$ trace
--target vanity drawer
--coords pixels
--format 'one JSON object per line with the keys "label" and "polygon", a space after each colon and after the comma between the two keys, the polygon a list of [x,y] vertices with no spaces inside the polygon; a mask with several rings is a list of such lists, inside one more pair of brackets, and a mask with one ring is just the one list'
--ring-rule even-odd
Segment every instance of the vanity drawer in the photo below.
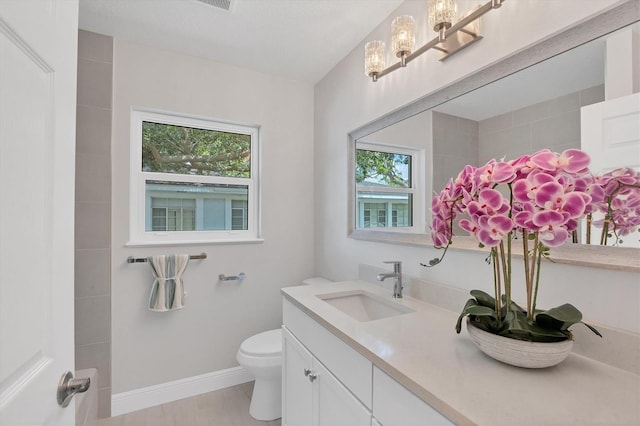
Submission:
{"label": "vanity drawer", "polygon": [[380,424],[389,426],[396,425],[404,425],[408,426],[412,425],[429,426],[454,425],[449,420],[433,408],[385,373],[376,367],[373,367],[373,415]]}
{"label": "vanity drawer", "polygon": [[367,408],[371,409],[372,363],[359,353],[284,298],[283,303],[283,321],[285,326],[335,377],[359,399]]}

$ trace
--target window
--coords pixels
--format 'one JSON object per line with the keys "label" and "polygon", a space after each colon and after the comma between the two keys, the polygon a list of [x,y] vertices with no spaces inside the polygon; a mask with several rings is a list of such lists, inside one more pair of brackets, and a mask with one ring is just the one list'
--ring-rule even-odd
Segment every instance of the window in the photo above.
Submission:
{"label": "window", "polygon": [[142,244],[240,240],[258,240],[258,184],[257,175],[258,129],[254,127],[237,125],[175,115],[143,111],[132,111],[131,162],[131,245]]}
{"label": "window", "polygon": [[355,204],[356,228],[362,229],[391,228],[398,230],[410,232],[424,232],[423,210],[422,201],[423,197],[418,190],[423,160],[421,150],[359,142],[356,145],[355,165],[356,197]]}

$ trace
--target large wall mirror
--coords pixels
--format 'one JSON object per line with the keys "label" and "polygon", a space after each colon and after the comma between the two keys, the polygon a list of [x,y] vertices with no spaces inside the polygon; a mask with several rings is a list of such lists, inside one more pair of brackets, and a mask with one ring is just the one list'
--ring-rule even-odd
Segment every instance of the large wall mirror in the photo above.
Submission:
{"label": "large wall mirror", "polygon": [[[350,191],[350,237],[363,240],[431,246],[427,230],[431,219],[429,209],[432,193],[438,191],[467,164],[478,166],[493,158],[513,159],[546,148],[559,152],[572,148],[581,148],[591,153],[593,172],[620,166],[640,168],[640,124],[638,88],[638,51],[640,28],[637,5],[630,1],[523,51],[362,127],[350,133],[350,165],[354,184]],[[640,271],[640,236],[637,232],[627,238],[622,248],[580,244],[567,244],[552,251],[552,257],[559,262],[634,271]],[[608,125],[615,130],[608,139],[614,139],[619,128],[638,136],[629,144],[629,136],[622,137],[626,151],[603,152],[600,144],[588,135],[604,133],[607,129],[593,128],[592,110],[615,98],[627,98],[631,111],[618,121],[609,120]],[[634,70],[630,71],[631,89],[616,87],[624,77],[615,77],[620,60],[627,61]],[[477,244],[469,238],[453,244],[462,249],[476,249]],[[367,174],[357,165],[368,163]],[[630,97],[623,93],[613,93],[628,90]]]}

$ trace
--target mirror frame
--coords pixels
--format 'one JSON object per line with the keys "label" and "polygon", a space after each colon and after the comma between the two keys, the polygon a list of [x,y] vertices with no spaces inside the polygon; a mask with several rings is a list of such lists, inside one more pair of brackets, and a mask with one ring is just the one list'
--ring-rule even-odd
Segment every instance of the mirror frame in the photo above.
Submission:
{"label": "mirror frame", "polygon": [[[349,149],[348,162],[349,177],[348,206],[348,236],[353,239],[425,247],[433,247],[431,239],[427,233],[411,233],[356,229],[355,217],[355,146],[357,140],[415,115],[426,111],[455,98],[596,39],[632,24],[640,20],[640,10],[637,0],[627,0],[590,19],[574,25],[554,36],[537,42],[524,50],[508,56],[494,64],[478,70],[465,78],[440,89],[358,128],[348,134]],[[554,262],[559,263],[635,272],[640,272],[640,249],[576,244],[567,244],[551,249],[550,256]],[[457,237],[450,248],[475,251],[483,251],[471,237]]]}

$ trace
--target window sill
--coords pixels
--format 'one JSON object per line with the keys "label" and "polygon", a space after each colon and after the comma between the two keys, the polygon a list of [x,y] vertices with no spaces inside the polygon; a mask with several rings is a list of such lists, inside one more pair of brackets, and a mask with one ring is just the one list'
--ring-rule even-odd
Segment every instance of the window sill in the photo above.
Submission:
{"label": "window sill", "polygon": [[241,239],[222,239],[200,240],[191,240],[169,241],[130,241],[125,244],[125,247],[138,247],[171,246],[216,245],[241,244],[259,244],[264,242],[264,239],[260,238],[245,238]]}

